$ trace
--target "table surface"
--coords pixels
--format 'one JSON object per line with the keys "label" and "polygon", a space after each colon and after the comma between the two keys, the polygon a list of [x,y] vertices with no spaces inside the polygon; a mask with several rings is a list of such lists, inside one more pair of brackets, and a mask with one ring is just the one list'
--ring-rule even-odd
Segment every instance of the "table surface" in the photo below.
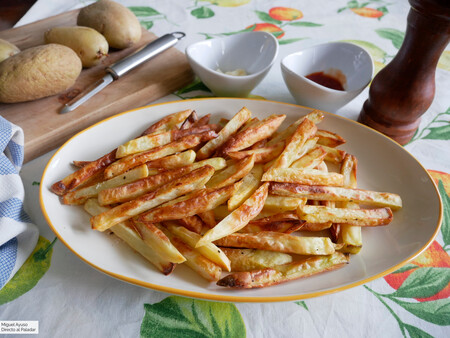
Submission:
{"label": "table surface", "polygon": [[[363,337],[391,336],[396,337],[443,337],[449,335],[450,256],[450,173],[450,51],[447,47],[440,60],[436,73],[436,94],[432,105],[423,116],[418,132],[405,148],[429,171],[439,185],[445,211],[441,231],[428,249],[405,268],[361,286],[334,294],[295,302],[257,304],[212,302],[175,296],[130,285],[100,273],[83,262],[57,240],[45,221],[39,206],[39,184],[44,168],[54,151],[26,164],[20,172],[25,188],[25,209],[39,228],[40,236],[37,248],[49,248],[44,260],[29,259],[18,273],[0,293],[0,320],[38,320],[41,336],[83,337],[88,336],[108,337],[139,336],[159,337],[163,334],[177,336],[203,336],[262,337]],[[120,2],[132,9],[145,27],[157,35],[182,30],[188,35],[176,47],[183,51],[191,43],[240,31],[248,27],[277,33],[280,49],[276,63],[267,76],[252,92],[254,96],[282,102],[295,103],[283,81],[279,64],[282,58],[302,48],[325,42],[346,40],[365,47],[371,55],[377,70],[383,68],[397,53],[403,39],[409,5],[405,0],[395,2],[379,0],[355,1],[340,0],[334,1],[318,0],[313,2],[250,0],[159,1],[121,0]],[[83,0],[39,0],[17,24],[24,24],[91,3]],[[369,92],[367,88],[358,97],[335,113],[356,120]],[[187,91],[182,94],[170,95],[157,102],[165,102],[199,96],[212,96],[208,91]],[[2,2],[0,12],[0,29],[6,29]],[[398,288],[408,289],[407,296],[400,297],[395,293]]]}

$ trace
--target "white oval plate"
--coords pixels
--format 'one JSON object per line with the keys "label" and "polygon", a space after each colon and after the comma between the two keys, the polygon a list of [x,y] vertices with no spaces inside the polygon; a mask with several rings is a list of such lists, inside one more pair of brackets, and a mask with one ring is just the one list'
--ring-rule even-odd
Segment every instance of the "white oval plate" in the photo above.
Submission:
{"label": "white oval plate", "polygon": [[344,290],[383,276],[394,271],[424,251],[438,233],[442,217],[442,205],[437,188],[429,174],[414,157],[398,144],[381,134],[361,124],[339,116],[327,113],[320,127],[337,133],[348,141],[341,148],[356,156],[358,160],[358,187],[371,190],[392,192],[401,195],[404,208],[394,213],[394,221],[388,226],[362,229],[363,247],[359,255],[352,255],[348,265],[340,269],[262,289],[238,290],[223,288],[207,282],[185,266],[178,266],[171,275],[165,276],[155,269],[152,265],[115,237],[91,229],[88,216],[81,207],[62,205],[58,197],[49,190],[52,184],[73,172],[72,161],[96,159],[126,141],[139,135],[148,126],[166,115],[188,108],[195,109],[200,116],[211,113],[213,123],[223,117],[230,118],[244,106],[251,110],[254,116],[262,118],[275,113],[288,115],[281,129],[312,110],[302,106],[262,100],[213,98],[172,102],[145,107],[119,114],[98,123],[75,135],[56,152],[45,168],[40,187],[40,201],[42,210],[50,226],[60,240],[76,255],[95,268],[111,276],[130,283],[157,290],[191,297],[223,301],[244,302],[274,302],[304,299]]}

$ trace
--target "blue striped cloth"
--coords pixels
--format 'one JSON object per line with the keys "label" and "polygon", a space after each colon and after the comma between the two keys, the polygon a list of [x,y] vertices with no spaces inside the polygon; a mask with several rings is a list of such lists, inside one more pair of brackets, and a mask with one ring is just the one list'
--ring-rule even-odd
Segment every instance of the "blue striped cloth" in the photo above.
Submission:
{"label": "blue striped cloth", "polygon": [[32,252],[38,240],[38,230],[24,210],[23,208],[24,190],[23,184],[19,174],[23,162],[24,148],[24,137],[22,129],[0,116],[0,230],[0,290],[10,280]]}

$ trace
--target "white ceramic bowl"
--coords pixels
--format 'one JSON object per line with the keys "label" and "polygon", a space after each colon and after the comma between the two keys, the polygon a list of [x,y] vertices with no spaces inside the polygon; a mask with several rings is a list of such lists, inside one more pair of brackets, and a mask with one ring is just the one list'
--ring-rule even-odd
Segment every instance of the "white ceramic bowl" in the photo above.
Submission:
{"label": "white ceramic bowl", "polygon": [[[247,32],[229,36],[223,38],[211,39],[195,43],[187,47],[186,52],[189,63],[196,74],[202,81],[216,96],[231,97],[247,97],[254,88],[258,85],[268,72],[276,59],[278,52],[278,43],[276,38],[272,34],[265,32]],[[241,76],[229,75],[223,73],[237,70],[238,69],[244,69],[247,75]]]}
{"label": "white ceramic bowl", "polygon": [[[299,104],[331,112],[334,112],[355,98],[371,81],[373,74],[373,62],[368,52],[364,49],[354,44],[341,42],[333,42],[314,46],[298,52],[289,55],[282,60],[281,67],[284,80],[290,92],[297,102]],[[343,83],[344,91],[331,89],[326,87],[306,78],[307,75],[317,72],[322,72],[333,75],[337,71],[345,76]]]}

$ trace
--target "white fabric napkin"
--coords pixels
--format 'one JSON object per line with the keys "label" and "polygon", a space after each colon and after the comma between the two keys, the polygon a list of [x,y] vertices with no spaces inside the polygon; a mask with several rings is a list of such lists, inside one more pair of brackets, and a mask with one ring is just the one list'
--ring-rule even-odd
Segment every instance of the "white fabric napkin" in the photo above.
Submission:
{"label": "white fabric napkin", "polygon": [[35,247],[37,242],[39,233],[37,228],[23,209],[24,189],[22,181],[19,174],[23,161],[24,149],[24,135],[22,129],[0,116],[0,230],[0,290],[10,280],[19,269],[31,253]]}

